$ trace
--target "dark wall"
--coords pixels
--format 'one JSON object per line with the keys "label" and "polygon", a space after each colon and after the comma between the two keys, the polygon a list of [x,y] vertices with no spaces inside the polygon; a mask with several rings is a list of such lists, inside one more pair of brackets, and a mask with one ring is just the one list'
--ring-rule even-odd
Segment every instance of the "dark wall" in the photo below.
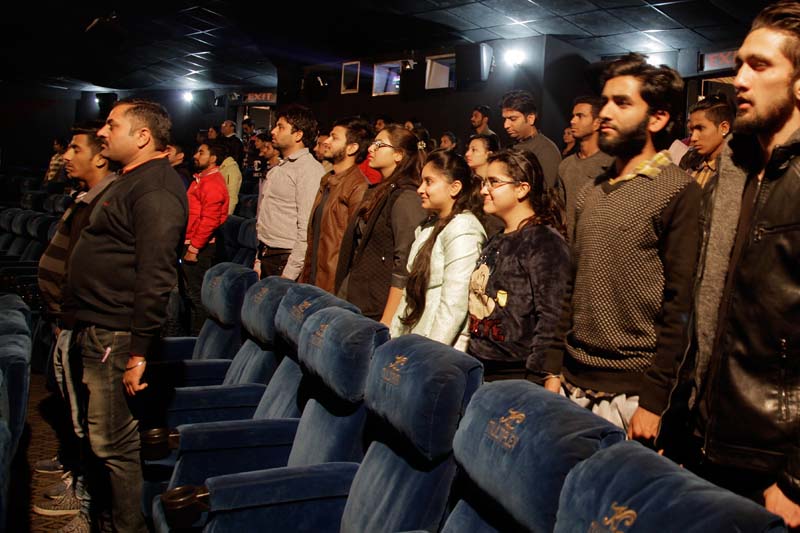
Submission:
{"label": "dark wall", "polygon": [[26,87],[14,85],[2,84],[0,88],[0,165],[3,169],[20,166],[31,167],[43,177],[52,153],[52,141],[54,137],[68,137],[70,129],[75,119],[77,104],[80,98],[80,92],[46,87]]}
{"label": "dark wall", "polygon": [[[419,119],[437,140],[444,130],[452,130],[463,143],[472,132],[469,121],[472,108],[480,103],[492,107],[490,127],[499,134],[506,145],[511,143],[503,128],[501,114],[498,104],[503,94],[511,89],[524,89],[533,92],[539,108],[538,124],[545,134],[560,145],[563,130],[569,119],[572,99],[589,89],[583,75],[584,67],[596,58],[582,56],[580,51],[568,44],[546,35],[530,38],[490,42],[494,51],[495,67],[486,82],[474,83],[467,88],[424,90],[425,54],[421,53],[413,57],[417,63],[414,69],[404,74],[400,95],[372,96],[372,82],[373,62],[362,59],[360,85],[358,94],[340,94],[338,73],[335,66],[328,67],[335,75],[325,91],[308,83],[300,96],[315,111],[322,127],[327,128],[334,119],[353,114],[362,114],[371,118],[386,113],[398,123],[413,117]],[[527,57],[522,65],[513,68],[504,61],[505,51],[510,48],[523,49]],[[318,71],[323,67],[311,67],[306,73]]]}

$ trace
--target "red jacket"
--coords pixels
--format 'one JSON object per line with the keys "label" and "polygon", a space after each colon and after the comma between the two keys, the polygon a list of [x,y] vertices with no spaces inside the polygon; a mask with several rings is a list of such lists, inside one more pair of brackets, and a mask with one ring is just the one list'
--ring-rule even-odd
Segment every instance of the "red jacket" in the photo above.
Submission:
{"label": "red jacket", "polygon": [[223,224],[228,215],[229,199],[226,183],[217,166],[206,169],[200,173],[194,175],[194,180],[187,190],[189,213],[186,235],[186,242],[199,250],[205,247],[212,238],[214,231]]}

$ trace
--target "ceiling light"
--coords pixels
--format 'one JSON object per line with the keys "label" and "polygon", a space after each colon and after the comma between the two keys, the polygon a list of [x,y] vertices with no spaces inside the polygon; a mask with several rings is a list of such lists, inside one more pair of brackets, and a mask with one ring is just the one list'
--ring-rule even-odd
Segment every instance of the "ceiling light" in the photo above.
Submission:
{"label": "ceiling light", "polygon": [[99,98],[97,97],[95,97],[94,100],[96,104],[99,104],[100,102]]}
{"label": "ceiling light", "polygon": [[525,55],[523,51],[519,49],[507,49],[504,55],[504,59],[507,64],[513,67],[515,67],[521,64],[525,61]]}
{"label": "ceiling light", "polygon": [[183,97],[184,101],[188,102],[192,102],[193,98],[193,96],[191,92],[189,91],[187,91],[183,93]]}

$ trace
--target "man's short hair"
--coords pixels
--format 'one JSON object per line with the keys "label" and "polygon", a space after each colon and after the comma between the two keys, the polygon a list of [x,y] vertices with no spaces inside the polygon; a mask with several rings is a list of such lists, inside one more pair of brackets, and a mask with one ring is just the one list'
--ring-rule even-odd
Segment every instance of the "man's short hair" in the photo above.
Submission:
{"label": "man's short hair", "polygon": [[356,154],[356,163],[361,163],[366,159],[368,150],[374,136],[374,128],[366,121],[359,117],[347,117],[336,120],[333,124],[334,128],[338,126],[346,129],[346,140],[347,144],[358,144],[358,150]]}
{"label": "man's short hair", "polygon": [[[105,125],[102,121],[87,121],[89,122],[76,123],[71,129],[72,135],[86,135],[91,152],[93,156],[99,153],[102,149],[102,139],[97,136],[97,132]],[[67,147],[68,143],[62,145]]]}
{"label": "man's short hair", "polygon": [[174,148],[176,154],[180,154],[184,153],[184,151],[183,146],[179,144],[174,142],[169,142],[168,147],[170,146]]}
{"label": "man's short hair", "polygon": [[522,90],[513,90],[503,95],[500,104],[501,109],[510,109],[521,113],[526,116],[530,114],[536,114],[538,111],[533,96],[530,92]]}
{"label": "man's short hair", "polygon": [[653,142],[656,148],[660,150],[668,147],[674,139],[673,132],[676,128],[676,124],[683,102],[683,80],[677,72],[665,65],[655,66],[648,63],[644,55],[634,53],[630,53],[606,65],[601,81],[605,84],[610,79],[623,76],[631,76],[640,81],[640,95],[647,104],[649,114],[659,111],[667,112],[670,118],[667,125],[653,136]]}
{"label": "man's short hair", "polygon": [[573,104],[573,109],[576,105],[583,104],[587,104],[591,106],[592,119],[594,119],[598,117],[603,106],[603,102],[601,97],[592,95],[583,95],[578,97],[574,99]]}
{"label": "man's short hair", "polygon": [[735,116],[733,108],[725,94],[719,93],[710,96],[692,105],[689,109],[689,114],[699,111],[704,111],[706,118],[712,122],[717,128],[723,121],[727,121],[732,127]]}
{"label": "man's short hair", "polygon": [[164,151],[170,139],[170,132],[172,124],[168,113],[162,105],[152,101],[141,99],[132,98],[117,101],[114,105],[114,108],[121,105],[126,105],[131,107],[125,112],[125,116],[130,116],[134,122],[149,129],[155,142],[155,147],[157,151]]}
{"label": "man's short hair", "polygon": [[751,26],[750,32],[763,28],[785,33],[790,38],[782,45],[781,52],[792,62],[794,69],[793,81],[800,77],[800,31],[800,4],[795,0],[781,0],[764,8],[756,17]]}
{"label": "man's short hair", "polygon": [[223,161],[227,158],[229,154],[227,144],[223,142],[214,140],[216,141],[209,141],[205,143],[208,148],[210,155],[216,156],[216,164],[221,165]]}
{"label": "man's short hair", "polygon": [[247,125],[251,127],[254,127],[255,125],[254,120],[250,118],[249,118],[242,120],[242,126]]}
{"label": "man's short hair", "polygon": [[486,118],[490,117],[490,107],[487,105],[476,105],[473,109],[473,111],[476,111]]}
{"label": "man's short hair", "polygon": [[262,141],[263,142],[272,142],[272,138],[271,135],[265,132],[258,132],[260,133],[256,134],[256,138]]}
{"label": "man's short hair", "polygon": [[277,119],[283,118],[289,123],[292,128],[292,132],[301,131],[303,135],[301,140],[304,146],[308,148],[315,144],[318,131],[318,123],[313,113],[310,108],[297,104],[291,104],[278,112]]}

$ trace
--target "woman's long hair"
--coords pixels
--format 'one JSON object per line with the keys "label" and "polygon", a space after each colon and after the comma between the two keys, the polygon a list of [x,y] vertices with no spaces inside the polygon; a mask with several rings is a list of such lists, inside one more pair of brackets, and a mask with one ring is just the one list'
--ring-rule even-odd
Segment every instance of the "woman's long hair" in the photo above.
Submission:
{"label": "woman's long hair", "polygon": [[376,208],[391,191],[393,185],[405,180],[410,182],[418,187],[421,182],[420,177],[425,155],[423,151],[419,149],[417,137],[401,125],[395,124],[389,124],[383,130],[387,133],[390,143],[396,151],[402,152],[403,157],[389,177],[382,180],[375,190],[370,200],[366,201],[359,210],[359,214],[365,221],[369,221]]}
{"label": "woman's long hair", "polygon": [[471,170],[463,157],[451,150],[444,150],[440,149],[432,152],[426,160],[426,165],[430,164],[449,179],[450,183],[457,181],[462,184],[450,214],[437,220],[429,237],[422,246],[414,260],[406,287],[406,313],[400,320],[404,325],[412,327],[418,323],[425,309],[426,294],[430,273],[430,261],[433,247],[437,238],[451,220],[458,214],[466,211],[477,212],[481,209],[477,192],[476,183],[473,179]]}
{"label": "woman's long hair", "polygon": [[521,183],[528,183],[530,187],[530,192],[527,198],[534,212],[533,216],[521,222],[519,228],[528,223],[550,225],[560,233],[566,236],[566,230],[562,217],[562,211],[558,197],[551,190],[546,187],[542,168],[537,157],[531,152],[515,149],[507,149],[491,155],[488,159],[489,164],[499,162],[505,165],[511,178]]}

